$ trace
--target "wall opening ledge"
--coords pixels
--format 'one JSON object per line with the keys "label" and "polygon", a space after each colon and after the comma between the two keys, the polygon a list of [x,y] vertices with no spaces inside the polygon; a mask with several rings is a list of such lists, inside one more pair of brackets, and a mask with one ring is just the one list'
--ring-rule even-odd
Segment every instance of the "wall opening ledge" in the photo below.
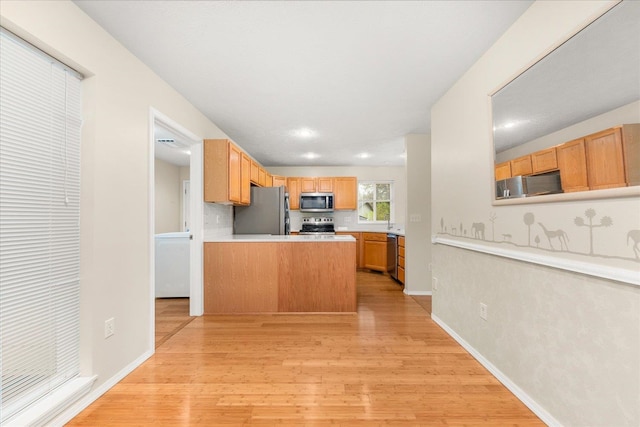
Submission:
{"label": "wall opening ledge", "polygon": [[432,235],[432,243],[445,245],[517,260],[574,272],[597,277],[616,281],[640,287],[640,264],[634,269],[613,266],[544,254],[534,253],[511,248],[507,248],[465,240],[436,235]]}

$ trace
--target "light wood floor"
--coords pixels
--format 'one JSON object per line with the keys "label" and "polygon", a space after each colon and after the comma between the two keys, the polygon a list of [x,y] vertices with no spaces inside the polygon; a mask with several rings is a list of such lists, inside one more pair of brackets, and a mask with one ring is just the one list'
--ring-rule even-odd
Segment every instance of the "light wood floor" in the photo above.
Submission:
{"label": "light wood floor", "polygon": [[192,321],[195,317],[189,317],[189,298],[159,298],[155,300],[155,339],[156,349]]}
{"label": "light wood floor", "polygon": [[68,426],[186,426],[191,425],[222,426],[459,426],[514,425],[541,426],[545,425],[462,348],[433,322],[425,309],[386,276],[358,272],[358,314],[259,315],[207,316],[195,318],[157,347],[156,354],[76,417]]}

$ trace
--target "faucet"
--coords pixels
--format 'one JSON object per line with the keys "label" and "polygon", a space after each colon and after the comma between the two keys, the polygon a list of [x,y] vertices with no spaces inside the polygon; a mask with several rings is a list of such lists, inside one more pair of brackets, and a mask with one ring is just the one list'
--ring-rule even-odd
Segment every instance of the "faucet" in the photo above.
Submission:
{"label": "faucet", "polygon": [[387,218],[387,230],[391,230],[392,228],[392,224],[390,222],[390,214]]}

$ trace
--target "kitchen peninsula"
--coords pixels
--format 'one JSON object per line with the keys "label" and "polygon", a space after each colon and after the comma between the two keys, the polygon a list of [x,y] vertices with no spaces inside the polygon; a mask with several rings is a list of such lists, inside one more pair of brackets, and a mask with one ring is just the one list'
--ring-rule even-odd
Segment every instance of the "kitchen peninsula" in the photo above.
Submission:
{"label": "kitchen peninsula", "polygon": [[298,312],[356,312],[357,307],[356,288],[356,241],[352,236],[344,235],[315,236],[310,235],[234,235],[209,239],[204,242],[204,314],[211,314]]}

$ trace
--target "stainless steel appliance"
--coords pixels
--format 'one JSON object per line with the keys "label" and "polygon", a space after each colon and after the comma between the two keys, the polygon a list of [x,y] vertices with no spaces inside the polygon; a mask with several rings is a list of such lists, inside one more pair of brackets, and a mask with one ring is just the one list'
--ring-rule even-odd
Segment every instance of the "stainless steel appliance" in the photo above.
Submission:
{"label": "stainless steel appliance", "polygon": [[300,235],[306,235],[310,234],[317,235],[330,235],[335,234],[335,230],[334,225],[333,218],[329,217],[304,217],[302,223],[302,227],[300,231]]}
{"label": "stainless steel appliance", "polygon": [[502,180],[496,181],[496,198],[501,199],[510,198],[529,197],[537,195],[559,193],[563,193],[559,171],[555,171],[549,173],[532,176],[518,176]]}
{"label": "stainless steel appliance", "polygon": [[278,187],[251,187],[251,206],[234,207],[234,234],[262,234],[281,235],[290,234],[289,202],[288,195],[285,191],[285,187],[282,186]]}
{"label": "stainless steel appliance", "polygon": [[387,260],[388,270],[391,277],[396,280],[398,279],[397,260],[397,247],[398,249],[397,240],[397,236],[394,234],[387,234]]}
{"label": "stainless steel appliance", "polygon": [[301,193],[300,196],[299,210],[302,212],[333,212],[334,208],[334,193]]}

